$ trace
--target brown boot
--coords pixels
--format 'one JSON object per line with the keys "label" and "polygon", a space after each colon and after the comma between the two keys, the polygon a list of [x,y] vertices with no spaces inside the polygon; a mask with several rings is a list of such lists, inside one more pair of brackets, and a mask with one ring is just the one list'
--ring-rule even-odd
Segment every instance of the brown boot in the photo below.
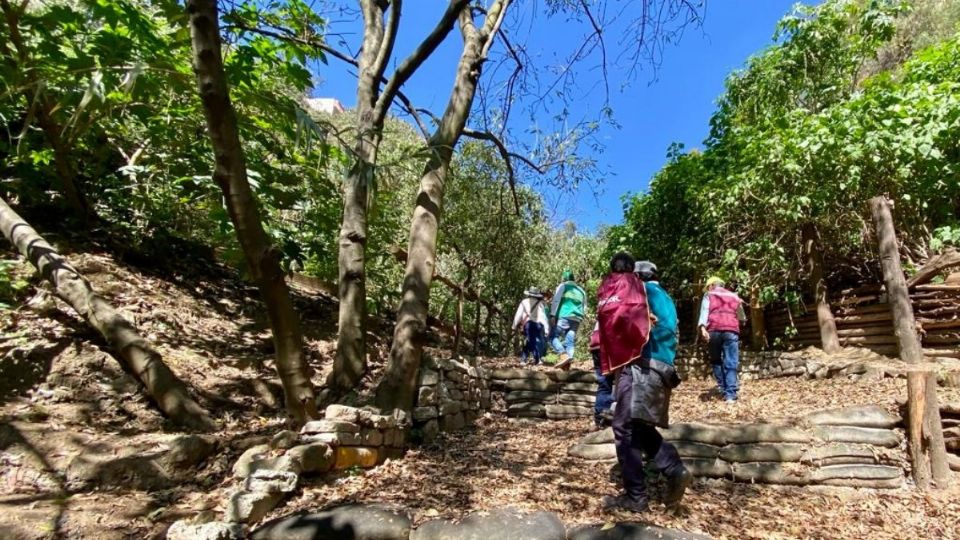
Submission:
{"label": "brown boot", "polygon": [[559,358],[559,362],[555,366],[556,368],[561,369],[565,371],[569,370],[573,359],[568,355],[564,352],[565,353],[560,353]]}

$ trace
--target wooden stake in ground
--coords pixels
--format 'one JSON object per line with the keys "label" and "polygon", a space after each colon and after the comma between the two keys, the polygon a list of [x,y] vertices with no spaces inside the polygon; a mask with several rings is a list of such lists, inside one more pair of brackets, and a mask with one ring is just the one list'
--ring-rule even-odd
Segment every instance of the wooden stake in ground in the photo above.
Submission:
{"label": "wooden stake in ground", "polygon": [[2,200],[0,200],[0,229],[10,242],[35,266],[42,276],[54,286],[55,294],[67,303],[104,338],[134,376],[145,386],[147,393],[170,419],[181,426],[210,431],[215,425],[206,412],[190,395],[184,383],[173,373],[147,341],[139,335],[132,323],[115,310],[105,299],[95,293],[86,279],[64,258]]}
{"label": "wooden stake in ground", "polygon": [[907,388],[908,392],[907,417],[908,440],[914,481],[918,489],[926,489],[931,486],[931,481],[939,488],[948,487],[950,479],[949,462],[945,447],[936,390],[936,375],[929,370],[907,372]]}
{"label": "wooden stake in ground", "polygon": [[897,337],[901,360],[909,363],[918,363],[924,360],[920,341],[917,336],[915,320],[899,255],[898,244],[889,202],[884,196],[873,197],[869,202],[876,230],[879,248],[879,255],[893,320],[894,333]]}
{"label": "wooden stake in ground", "polygon": [[822,349],[829,354],[840,352],[840,345],[835,320],[829,302],[829,295],[824,275],[822,251],[819,233],[813,224],[808,224],[803,227],[802,233],[804,248],[807,258],[809,269],[809,279],[811,290],[816,303],[816,310]]}

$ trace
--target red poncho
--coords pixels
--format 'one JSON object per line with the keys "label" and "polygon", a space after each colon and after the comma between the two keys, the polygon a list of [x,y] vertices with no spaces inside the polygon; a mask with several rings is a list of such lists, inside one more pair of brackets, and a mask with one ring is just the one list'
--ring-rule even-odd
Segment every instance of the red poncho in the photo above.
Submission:
{"label": "red poncho", "polygon": [[607,276],[598,291],[598,300],[597,317],[599,325],[599,337],[601,353],[601,373],[608,374],[638,358],[648,340],[651,326],[650,313],[644,284],[634,273],[615,273]]}

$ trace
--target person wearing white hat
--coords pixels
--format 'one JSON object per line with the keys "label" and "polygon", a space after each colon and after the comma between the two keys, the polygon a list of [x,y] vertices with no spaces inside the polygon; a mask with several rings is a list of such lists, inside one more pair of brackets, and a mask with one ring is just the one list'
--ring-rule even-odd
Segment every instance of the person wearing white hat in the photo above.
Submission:
{"label": "person wearing white hat", "polygon": [[525,336],[525,343],[520,355],[521,364],[526,364],[529,359],[534,366],[542,362],[541,354],[544,349],[543,345],[550,328],[550,324],[544,304],[544,296],[537,287],[531,287],[524,293],[525,297],[520,303],[514,316],[513,328]]}

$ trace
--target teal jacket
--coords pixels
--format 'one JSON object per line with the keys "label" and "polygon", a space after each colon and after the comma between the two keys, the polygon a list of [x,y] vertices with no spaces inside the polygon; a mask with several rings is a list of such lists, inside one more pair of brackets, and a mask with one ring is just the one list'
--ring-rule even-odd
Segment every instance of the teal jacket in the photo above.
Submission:
{"label": "teal jacket", "polygon": [[559,284],[552,299],[550,316],[559,319],[573,319],[578,321],[582,321],[585,315],[587,304],[587,295],[583,288],[572,281],[567,281]]}
{"label": "teal jacket", "polygon": [[673,300],[657,281],[645,282],[648,303],[651,313],[657,318],[657,322],[651,330],[650,338],[647,346],[650,358],[673,365],[676,357],[678,337],[678,319],[676,307]]}

